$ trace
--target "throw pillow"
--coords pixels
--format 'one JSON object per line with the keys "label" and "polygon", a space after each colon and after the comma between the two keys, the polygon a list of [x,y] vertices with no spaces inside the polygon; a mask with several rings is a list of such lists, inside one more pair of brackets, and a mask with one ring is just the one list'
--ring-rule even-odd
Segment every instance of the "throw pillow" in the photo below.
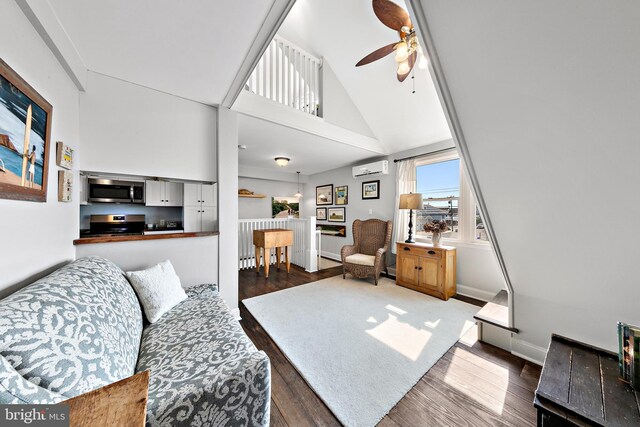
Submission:
{"label": "throw pillow", "polygon": [[146,270],[129,272],[125,273],[139,298],[146,316],[150,323],[154,323],[158,320],[168,311],[179,303],[188,298],[171,263],[167,260]]}

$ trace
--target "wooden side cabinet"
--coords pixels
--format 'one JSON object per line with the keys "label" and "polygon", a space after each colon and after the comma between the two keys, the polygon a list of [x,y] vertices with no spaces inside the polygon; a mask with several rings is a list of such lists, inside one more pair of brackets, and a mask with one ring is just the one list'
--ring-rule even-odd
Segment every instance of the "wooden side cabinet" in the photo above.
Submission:
{"label": "wooden side cabinet", "polygon": [[446,300],[456,294],[456,248],[448,246],[437,246],[421,243],[403,243],[397,242],[396,272],[396,284]]}

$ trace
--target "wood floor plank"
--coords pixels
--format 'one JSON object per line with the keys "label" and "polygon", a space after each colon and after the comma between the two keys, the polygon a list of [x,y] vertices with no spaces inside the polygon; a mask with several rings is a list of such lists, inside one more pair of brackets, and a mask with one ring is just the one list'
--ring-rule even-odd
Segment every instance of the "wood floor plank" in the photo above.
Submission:
{"label": "wood floor plank", "polygon": [[273,399],[271,399],[270,412],[270,427],[288,427],[288,425],[282,414]]}
{"label": "wood floor plank", "polygon": [[476,423],[473,419],[467,418],[467,414],[451,409],[450,405],[443,405],[429,396],[427,396],[412,389],[392,409],[387,416],[401,426],[432,426],[487,427],[488,423]]}
{"label": "wood floor plank", "polygon": [[307,413],[305,409],[287,384],[276,369],[272,369],[271,373],[272,389],[272,398],[283,418],[289,426],[299,426],[303,427],[316,425],[313,419]]}
{"label": "wood floor plank", "polygon": [[[382,427],[427,426],[449,426],[474,427],[535,425],[536,419],[531,405],[541,368],[496,347],[480,342],[470,345],[459,342],[418,382],[378,424]],[[270,357],[272,369],[272,397],[271,426],[339,426],[340,423],[286,357],[244,305],[240,303],[241,324],[253,343]],[[240,271],[239,276],[239,300],[274,292],[342,274],[342,266],[311,273],[292,265],[290,273],[273,269],[268,279],[256,274],[254,269]],[[468,298],[465,302],[476,304],[482,303]]]}
{"label": "wood floor plank", "polygon": [[455,360],[457,364],[485,380],[500,384],[507,383],[509,388],[513,393],[521,396],[529,401],[529,404],[533,399],[536,384],[532,384],[532,379],[528,377],[523,378],[521,374],[516,373],[506,368],[498,366],[477,355],[463,348],[458,347],[454,347],[442,357],[446,360]]}
{"label": "wood floor plank", "polygon": [[522,385],[514,375],[508,372],[499,375],[481,368],[465,359],[448,352],[438,363],[446,363],[447,371],[458,372],[462,375],[471,375],[484,383],[490,384],[500,390],[505,391],[518,398],[533,409],[532,403],[534,398],[535,393]]}
{"label": "wood floor plank", "polygon": [[442,358],[430,371],[441,380],[462,392],[496,414],[501,415],[504,421],[510,424],[521,425],[534,425],[533,420],[535,420],[536,412],[533,406],[533,396],[529,399],[523,399],[509,392],[507,387],[500,386],[490,383],[468,371],[464,370],[458,370],[455,364]]}

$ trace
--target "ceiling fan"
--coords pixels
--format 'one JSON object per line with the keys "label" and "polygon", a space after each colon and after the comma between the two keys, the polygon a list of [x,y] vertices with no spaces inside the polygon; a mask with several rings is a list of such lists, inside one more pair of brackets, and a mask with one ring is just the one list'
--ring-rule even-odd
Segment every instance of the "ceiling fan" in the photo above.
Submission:
{"label": "ceiling fan", "polygon": [[398,32],[400,38],[400,42],[395,42],[378,49],[361,59],[356,65],[356,67],[368,64],[384,57],[395,51],[395,59],[398,64],[397,71],[397,77],[398,81],[403,82],[410,73],[414,66],[417,60],[419,60],[418,67],[422,69],[427,68],[428,64],[420,46],[408,13],[398,5],[389,0],[372,0],[373,9],[375,14],[382,23],[388,27]]}

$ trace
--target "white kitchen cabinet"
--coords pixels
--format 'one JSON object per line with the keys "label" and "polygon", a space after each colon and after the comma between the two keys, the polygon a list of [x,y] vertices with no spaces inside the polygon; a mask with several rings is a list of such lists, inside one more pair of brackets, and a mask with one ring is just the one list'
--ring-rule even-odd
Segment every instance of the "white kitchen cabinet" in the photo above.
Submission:
{"label": "white kitchen cabinet", "polygon": [[214,231],[217,229],[217,197],[215,184],[196,184],[188,183],[184,185],[184,212],[183,225],[186,232]]}
{"label": "white kitchen cabinet", "polygon": [[184,184],[176,182],[156,181],[146,181],[145,186],[145,204],[148,206],[183,206],[183,188]]}
{"label": "white kitchen cabinet", "polygon": [[191,206],[189,207],[185,207],[183,214],[184,215],[183,222],[183,227],[185,232],[198,232],[202,231],[202,216],[199,207]]}
{"label": "white kitchen cabinet", "polygon": [[213,207],[217,206],[217,202],[216,185],[214,184],[201,184],[201,201],[203,206]]}
{"label": "white kitchen cabinet", "polygon": [[176,207],[183,206],[183,190],[184,184],[177,182],[165,182],[165,206],[172,206]]}
{"label": "white kitchen cabinet", "polygon": [[201,203],[201,188],[202,184],[184,183],[184,206],[199,206]]}
{"label": "white kitchen cabinet", "polygon": [[210,207],[204,206],[201,211],[201,231],[215,231],[217,228],[217,207]]}
{"label": "white kitchen cabinet", "polygon": [[216,184],[200,184],[186,183],[184,186],[184,206],[197,206],[201,205],[208,206],[217,206]]}
{"label": "white kitchen cabinet", "polygon": [[84,174],[80,173],[80,182],[79,195],[80,199],[79,203],[82,205],[87,205],[88,203],[89,191],[88,176]]}

